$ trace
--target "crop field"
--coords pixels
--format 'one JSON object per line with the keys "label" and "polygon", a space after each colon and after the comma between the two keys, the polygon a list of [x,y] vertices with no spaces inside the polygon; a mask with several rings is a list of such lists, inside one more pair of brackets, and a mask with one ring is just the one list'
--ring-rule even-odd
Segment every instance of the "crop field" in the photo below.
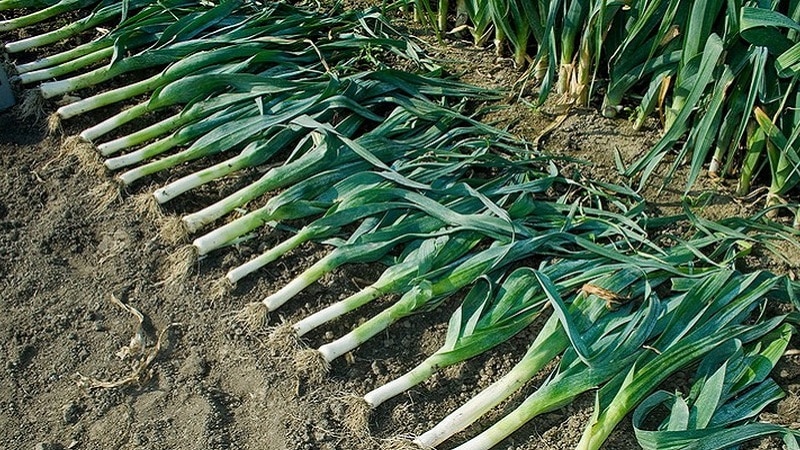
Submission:
{"label": "crop field", "polygon": [[800,208],[797,188],[800,172],[800,3],[668,0],[498,0],[288,3],[253,0],[0,0],[0,57],[7,80],[0,78],[0,322],[4,375],[0,380],[0,447],[11,449],[254,449],[283,450],[454,449],[800,449],[800,311]]}

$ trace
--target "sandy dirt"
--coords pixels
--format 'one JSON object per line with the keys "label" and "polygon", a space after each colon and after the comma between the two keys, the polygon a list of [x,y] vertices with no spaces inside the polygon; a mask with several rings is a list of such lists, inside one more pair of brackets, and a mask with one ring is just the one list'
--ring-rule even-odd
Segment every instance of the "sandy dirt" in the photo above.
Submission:
{"label": "sandy dirt", "polygon": [[[384,439],[421,433],[513,366],[534,336],[538,323],[489,353],[447,369],[421,385],[379,407],[370,418],[374,441],[347,431],[347,395],[362,394],[404,373],[442,345],[447,319],[459,299],[450,299],[437,311],[408,318],[334,364],[328,377],[322,383],[310,383],[295,376],[292,352],[269,345],[269,328],[254,332],[237,320],[237,314],[247,303],[261,299],[328,252],[323,245],[305,245],[280,262],[259,271],[222,299],[212,296],[212,285],[225,271],[288,235],[265,230],[255,239],[202,260],[183,283],[163,283],[168,257],[183,245],[162,240],[158,220],[139,211],[131,199],[151,186],[141,185],[107,207],[98,209],[94,191],[110,179],[96,164],[65,151],[66,136],[79,132],[92,118],[85,118],[64,124],[64,135],[46,135],[41,124],[20,119],[11,111],[0,114],[0,334],[3,375],[0,379],[0,449],[178,449],[365,450],[380,447]],[[557,112],[538,111],[516,103],[498,117],[523,136],[539,140],[544,151],[592,160],[572,167],[607,181],[620,181],[613,166],[615,149],[628,161],[645,151],[657,138],[654,126],[637,132],[624,119],[608,120],[589,110],[572,111],[562,120]],[[501,444],[502,450],[569,449],[575,445],[591,412],[593,397],[586,394],[570,405],[534,420]],[[299,295],[271,317],[271,326],[298,319],[352,293],[380,275],[378,266],[343,267]],[[773,373],[789,396],[769,409],[763,418],[800,428],[800,367],[797,356],[787,356]],[[508,62],[456,43],[461,52],[450,52],[467,66],[482,60],[475,74],[489,75],[498,86],[515,80],[520,73]],[[313,332],[304,343],[314,347],[342,335],[395,299],[388,298]],[[543,379],[539,376],[497,410],[440,448],[448,449],[474,435],[515,406]],[[235,178],[168,207],[166,215],[192,210],[204,196],[216,196],[242,182]],[[136,317],[113,301],[113,297],[143,313],[144,350],[124,358],[119,356],[139,327]],[[749,206],[729,199],[722,190],[708,215],[720,217],[747,212]],[[637,448],[629,421],[623,423],[604,448],[619,450]],[[653,211],[667,213],[675,206],[679,189],[654,201]],[[768,440],[753,444],[761,449],[780,448],[780,442]],[[752,264],[773,268],[776,263],[765,256]],[[685,385],[687,375],[682,373],[669,386]],[[559,123],[548,135],[540,135],[552,123]],[[105,382],[122,386],[96,387]]]}

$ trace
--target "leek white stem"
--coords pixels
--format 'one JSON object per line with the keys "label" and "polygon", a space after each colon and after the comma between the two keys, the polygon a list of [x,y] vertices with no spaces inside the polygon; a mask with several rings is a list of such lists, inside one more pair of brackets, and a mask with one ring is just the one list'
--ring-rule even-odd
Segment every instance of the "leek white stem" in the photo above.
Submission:
{"label": "leek white stem", "polygon": [[125,186],[139,179],[171,168],[185,162],[192,161],[212,153],[208,147],[201,147],[195,148],[191,147],[176,153],[148,163],[123,173],[118,178]]}
{"label": "leek white stem", "polygon": [[144,114],[148,111],[147,102],[143,102],[125,110],[81,132],[80,137],[87,141],[92,142],[101,136],[110,132],[128,122]]}
{"label": "leek white stem", "polygon": [[351,332],[344,336],[332,342],[319,347],[318,350],[325,360],[329,363],[339,357],[353,350],[363,343],[358,337]]}
{"label": "leek white stem", "polygon": [[154,195],[159,204],[163,204],[188,191],[209,182],[241,169],[247,166],[248,156],[237,155],[237,156],[195,173],[191,174],[173,182],[166,186],[155,191]]}
{"label": "leek white stem", "polygon": [[114,49],[111,47],[107,47],[55,66],[47,68],[25,72],[21,72],[18,76],[19,81],[23,84],[29,84],[54,78],[68,74],[90,65],[94,63],[110,57],[113,53]]}
{"label": "leek white stem", "polygon": [[[183,140],[173,135],[149,144],[136,151],[117,157],[106,160],[105,165],[110,170],[114,170],[136,164],[165,152],[183,143]],[[109,148],[98,148],[101,153]]]}
{"label": "leek white stem", "polygon": [[[98,146],[98,150],[105,155],[109,155],[152,139],[172,131],[186,124],[200,119],[201,115],[188,113],[184,111],[157,122],[130,134]],[[86,138],[94,139],[120,126],[129,120],[129,116],[123,111],[100,124],[84,131],[82,135],[87,134]],[[172,136],[162,141],[170,142],[169,146],[164,147],[158,146],[158,150],[146,150],[146,155],[126,165],[139,162],[168,150],[175,146],[186,142],[189,138],[179,138]],[[149,100],[142,103],[147,106],[145,112],[149,111]]]}
{"label": "leek white stem", "polygon": [[442,356],[438,354],[433,354],[413,369],[402,376],[393,380],[386,384],[377,388],[366,394],[363,398],[372,408],[376,408],[386,401],[406,391],[429,378],[442,366]]}
{"label": "leek white stem", "polygon": [[319,347],[318,351],[323,355],[326,361],[330,362],[348,352],[353,350],[371,338],[387,328],[398,320],[406,315],[402,313],[402,309],[409,306],[402,303],[402,299],[391,307],[384,310],[357,328],[338,339],[332,342]]}
{"label": "leek white stem", "polygon": [[294,324],[292,327],[298,337],[301,337],[314,329],[351,311],[383,295],[384,291],[376,283],[363,289],[343,300],[335,303],[315,313],[308,316]]}
{"label": "leek white stem", "polygon": [[[247,275],[272,262],[309,239],[303,233],[299,233],[282,242],[261,255],[251,260],[244,264],[230,270],[225,276],[231,284],[234,284]],[[203,250],[209,252],[208,247],[204,247]]]}
{"label": "leek white stem", "polygon": [[[201,210],[186,216],[182,219],[187,230],[191,233],[195,232],[206,225],[218,219],[231,211],[237,207],[268,191],[271,186],[262,187],[260,182],[256,182]],[[270,176],[268,171],[267,176]]]}
{"label": "leek white stem", "polygon": [[[100,7],[93,13],[77,21],[70,23],[59,28],[42,34],[7,44],[6,47],[7,52],[11,53],[28,50],[38,47],[58,42],[81,33],[114,18],[119,16],[122,10],[122,5],[120,1],[118,4],[111,3],[104,7]],[[68,5],[67,9],[61,9],[65,11],[76,9]],[[73,7],[81,4],[72,3]]]}
{"label": "leek white stem", "polygon": [[430,430],[415,438],[413,442],[422,448],[433,448],[469,426],[524,385],[528,381],[544,366],[564,350],[569,343],[567,336],[560,327],[557,316],[552,315],[543,328],[526,354],[508,373],[478,394],[446,417]]}
{"label": "leek white stem", "polygon": [[64,64],[68,64],[72,61],[80,58],[86,55],[98,52],[104,49],[113,47],[113,42],[107,41],[93,41],[88,43],[71,48],[63,52],[41,58],[31,62],[17,65],[16,70],[18,74],[24,74],[30,72],[37,71]]}
{"label": "leek white stem", "polygon": [[[57,110],[58,115],[63,119],[67,119],[92,110],[128,99],[133,97],[153,90],[162,83],[160,74],[129,85],[107,91],[89,98],[63,106]],[[42,85],[42,90],[44,98],[51,98],[45,95],[44,85]],[[134,117],[127,119],[131,121]]]}
{"label": "leek white stem", "polygon": [[582,375],[578,374],[579,379],[571,383],[546,383],[530,396],[514,410],[479,435],[459,446],[455,450],[489,450],[538,415],[554,410],[572,401],[576,395],[589,389],[593,378],[591,374]]}
{"label": "leek white stem", "polygon": [[75,76],[62,80],[55,81],[42,84],[40,88],[44,98],[51,98],[59,96],[106,81],[110,76],[110,70],[108,66],[103,66],[80,75]]}
{"label": "leek white stem", "polygon": [[137,180],[149,174],[140,168],[135,168],[137,169],[130,170],[118,176],[118,180],[123,186],[127,186],[131,184]]}
{"label": "leek white stem", "polygon": [[[233,239],[246,233],[270,221],[262,216],[258,211],[254,211],[243,216],[194,240],[193,244],[197,249],[200,255],[206,254],[225,245]],[[303,228],[296,234],[308,240],[311,235],[307,234],[310,230]],[[191,233],[197,230],[186,227]],[[186,225],[185,218],[184,219],[184,225]]]}
{"label": "leek white stem", "polygon": [[[7,20],[0,21],[0,32],[9,31],[33,25],[44,21],[67,11],[74,9],[70,3],[59,2],[25,15]],[[71,2],[76,8],[81,6],[79,2]],[[28,7],[36,7],[34,4]]]}
{"label": "leek white stem", "polygon": [[[323,151],[324,147],[316,147],[300,157],[283,165],[275,167],[266,172],[259,180],[233,193],[221,200],[195,213],[183,217],[185,228],[191,233],[214,221],[240,206],[272,190],[294,184],[314,174],[309,170],[319,163],[317,159]],[[280,132],[264,145],[272,146],[276,136],[284,136],[284,131],[292,140],[297,132],[287,128]],[[340,163],[345,164],[350,162],[349,156],[340,156]],[[286,143],[282,141],[274,144],[282,147]],[[326,170],[324,167],[316,170]],[[306,158],[309,154],[313,155]]]}
{"label": "leek white stem", "polygon": [[338,253],[334,250],[311,266],[280,289],[263,300],[263,303],[268,307],[269,311],[273,311],[277,309],[304,289],[318,280],[328,273],[335,269],[339,264]]}
{"label": "leek white stem", "polygon": [[30,50],[39,47],[49,45],[72,36],[80,32],[80,27],[70,28],[69,26],[58,29],[38,35],[12,42],[6,43],[5,47],[6,53],[16,53]]}

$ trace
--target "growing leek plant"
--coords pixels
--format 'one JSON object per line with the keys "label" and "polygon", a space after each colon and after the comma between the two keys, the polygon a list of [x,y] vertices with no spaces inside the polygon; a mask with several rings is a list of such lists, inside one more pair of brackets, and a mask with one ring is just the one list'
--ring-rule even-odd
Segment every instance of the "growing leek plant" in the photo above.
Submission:
{"label": "growing leek plant", "polygon": [[591,236],[613,239],[620,230],[586,216],[571,222],[564,212],[557,212],[543,204],[529,201],[526,197],[521,197],[521,203],[516,203],[510,207],[506,219],[491,216],[499,212],[491,208],[484,214],[468,216],[441,210],[430,202],[419,202],[425,212],[441,218],[451,227],[470,228],[474,231],[482,233],[493,241],[487,249],[466,256],[461,260],[422,276],[416,282],[397,302],[348,334],[315,350],[307,350],[298,354],[298,368],[316,380],[326,371],[330,362],[360,345],[395,322],[418,312],[425,311],[437,306],[446,298],[462,288],[472,284],[478,277],[496,274],[505,267],[522,259],[549,253],[551,248],[559,249],[568,246],[576,246],[594,254],[609,257],[613,260],[628,261],[625,256],[615,254],[613,248],[606,248],[593,243],[586,237]]}
{"label": "growing leek plant", "polygon": [[[129,52],[157,42],[165,30],[176,21],[176,15],[192,14],[191,6],[197,6],[196,2],[189,0],[179,0],[147,5],[124,20],[115,28],[88,42],[65,50],[61,52],[38,58],[31,62],[15,65],[19,81],[23,84],[29,84],[63,76],[85,68],[94,63],[110,59],[114,54],[116,41],[124,43],[123,47],[117,46],[117,51],[122,48]],[[195,9],[194,14],[200,11]]]}
{"label": "growing leek plant", "polygon": [[[636,341],[647,338],[646,334],[633,338],[633,329],[648,330],[652,328],[659,301],[649,305],[641,300],[650,298],[653,291],[673,278],[690,280],[703,277],[708,270],[717,270],[713,266],[705,268],[694,266],[697,250],[714,250],[721,243],[716,237],[695,239],[691,244],[673,247],[663,259],[645,254],[625,262],[618,262],[593,254],[573,255],[573,259],[557,261],[558,266],[571,266],[563,277],[553,277],[553,269],[546,268],[537,273],[530,288],[536,290],[552,304],[553,312],[521,360],[507,374],[446,417],[432,429],[413,439],[413,443],[422,449],[435,447],[462,430],[514,393],[558,355],[571,355],[569,362],[562,359],[563,372],[551,375],[544,386],[507,417],[468,443],[464,448],[487,448],[494,445],[536,415],[569,402],[581,392],[610,377],[609,367],[620,367],[615,363],[600,363],[602,354],[606,358],[623,357],[623,348],[638,352]],[[653,264],[660,259],[669,264],[665,267],[681,268],[683,275],[672,273],[659,263]],[[646,308],[651,318],[641,323]],[[621,344],[630,339],[627,348]],[[588,350],[595,342],[595,351]]]}
{"label": "growing leek plant", "polygon": [[[446,179],[457,175],[469,167],[458,163],[440,168],[432,164],[428,173],[414,163],[415,158],[465,159],[478,156],[485,151],[485,141],[458,140],[461,128],[452,129],[450,134],[440,135],[438,127],[449,122],[446,115],[437,122],[421,121],[407,111],[397,110],[384,123],[352,141],[339,129],[322,130],[329,135],[319,140],[319,145],[312,145],[307,153],[282,166],[275,167],[251,185],[204,209],[185,217],[183,221],[187,229],[194,230],[214,220],[266,192],[283,187],[290,188],[269,200],[265,206],[194,239],[193,247],[199,256],[233,242],[241,236],[267,223],[316,215],[327,210],[338,213],[305,227],[291,240],[229,274],[228,279],[232,285],[243,276],[255,270],[305,241],[322,238],[354,220],[403,206],[386,201],[395,193],[390,189],[392,179],[419,188],[430,189],[429,184],[437,180],[443,186]],[[315,122],[306,118],[300,121],[316,127]],[[324,184],[338,181],[343,180],[331,188]],[[450,143],[442,136],[457,139]],[[377,174],[370,174],[369,169],[378,169]],[[375,147],[376,151],[370,152],[367,147]],[[305,208],[299,201],[309,202]],[[372,190],[362,190],[371,184]],[[342,140],[348,141],[350,145],[343,145]]]}
{"label": "growing leek plant", "polygon": [[[393,108],[385,118],[378,118],[381,123],[357,137],[353,135],[355,130],[347,131],[354,121],[343,120],[338,126],[330,127],[305,114],[287,118],[290,125],[297,128],[296,135],[315,136],[319,138],[317,142],[307,139],[300,141],[293,152],[297,157],[288,163],[270,170],[256,182],[204,209],[184,217],[183,222],[188,231],[194,232],[236,208],[268,191],[294,183],[311,175],[332,169],[336,165],[344,165],[338,173],[343,179],[369,167],[387,168],[401,158],[412,158],[433,150],[455,155],[459,152],[451,152],[447,142],[437,143],[441,139],[458,139],[461,128],[456,128],[453,133],[442,133],[440,126],[447,124],[456,124],[460,117],[444,110],[432,110],[421,120],[415,110],[416,106],[430,106],[429,102]],[[267,222],[272,206],[266,206],[229,225],[228,229],[238,228],[246,231]],[[390,98],[391,92],[381,92],[380,100],[402,100],[400,96]],[[219,231],[228,237],[214,239],[220,242],[227,242],[231,237],[227,231]],[[290,142],[285,135],[273,145]],[[156,192],[159,201],[169,200],[160,192]],[[464,148],[473,148],[472,144],[462,141]],[[312,98],[307,107],[317,108]],[[356,104],[348,102],[341,106],[348,107]],[[282,129],[279,133],[286,134],[290,132]],[[321,114],[328,114],[327,110],[323,108]],[[263,123],[266,119],[256,117]],[[257,126],[254,131],[261,131]],[[375,116],[367,116],[374,120]]]}
{"label": "growing leek plant", "polygon": [[[295,145],[292,160],[268,173],[259,181],[212,206],[187,217],[184,223],[191,233],[265,193],[288,185],[333,166],[365,157],[367,164],[352,164],[352,172],[337,172],[342,179],[375,164],[385,167],[399,157],[406,157],[412,146],[427,150],[439,137],[437,128],[461,118],[428,102],[428,96],[458,97],[486,96],[488,92],[465,85],[385,70],[349,73],[359,62],[359,54],[367,45],[415,58],[413,47],[404,41],[389,39],[364,28],[369,20],[379,20],[375,14],[352,13],[333,17],[319,17],[281,4],[253,13],[254,7],[248,2],[229,0],[209,9],[194,9],[171,5],[185,14],[177,17],[163,5],[148,7],[93,44],[103,52],[106,46],[148,22],[156,33],[147,36],[156,42],[145,50],[112,59],[110,64],[72,78],[43,84],[40,91],[49,98],[114,78],[129,70],[168,64],[161,74],[59,108],[58,117],[62,119],[152,91],[150,99],[80,133],[84,139],[94,141],[102,155],[110,156],[145,143],[143,147],[108,159],[105,166],[113,170],[128,168],[117,177],[123,186],[180,164],[230,150],[241,151],[235,158],[198,172],[157,190],[154,196],[160,204],[212,180],[271,161],[272,156]],[[96,141],[122,125],[157,110],[186,104],[185,111],[122,137],[103,143]],[[231,241],[266,221],[263,212],[237,222],[249,224],[234,234],[217,233],[197,242],[200,255]],[[384,122],[363,136],[358,136],[369,122]],[[420,115],[426,115],[427,131],[417,124]],[[331,39],[330,30],[335,29],[346,39]],[[187,148],[154,160],[180,146]],[[357,34],[356,27],[367,33],[366,38]],[[379,146],[374,154],[364,148]],[[448,135],[457,139],[460,130]],[[235,224],[224,230],[238,229]],[[406,138],[397,133],[406,130]]]}
{"label": "growing leek plant", "polygon": [[305,317],[295,323],[287,323],[274,331],[271,339],[285,346],[300,338],[317,328],[359,308],[381,296],[408,291],[412,287],[415,280],[429,272],[457,260],[479,243],[480,235],[473,233],[447,234],[426,239],[421,239],[405,246],[402,253],[396,260],[389,263],[387,268],[375,282],[346,298]]}
{"label": "growing leek plant", "polygon": [[[316,62],[320,71],[325,70],[323,64],[353,64],[343,62],[359,53],[362,47],[373,43],[380,45],[381,41],[352,39],[341,42],[308,42],[308,36],[320,31],[320,27],[298,27],[294,30],[285,28],[291,24],[279,22],[267,29],[262,25],[278,18],[263,12],[254,18],[246,16],[240,20],[240,27],[223,34],[216,27],[224,26],[223,30],[230,29],[232,2],[227,2],[197,17],[187,16],[197,22],[203,19],[194,34],[162,35],[163,43],[85,73],[61,80],[43,83],[39,89],[45,98],[55,97],[107,81],[128,72],[170,65],[158,75],[64,106],[57,111],[59,117],[64,119],[98,108],[156,90],[180,79],[182,83],[147,103],[119,114],[113,123],[118,126],[152,110],[169,106],[175,95],[174,91],[187,83],[189,76],[196,76],[193,81],[201,80],[200,75],[230,75],[234,73],[259,74],[268,70],[275,72],[278,64],[284,69],[302,66],[312,69]],[[198,85],[191,99],[211,95],[221,88],[217,78]],[[329,26],[344,25],[339,22],[323,24]],[[320,52],[324,52],[325,59],[320,63]],[[288,34],[289,30],[297,32],[294,36]],[[267,78],[273,75],[269,72],[265,72]],[[113,130],[106,125],[105,132]],[[236,84],[233,79],[228,84]]]}
{"label": "growing leek plant", "polygon": [[[800,10],[795,2],[778,1],[768,4],[753,2],[636,1],[623,3],[592,1],[520,2],[509,0],[466,2],[464,9],[476,30],[485,30],[485,8],[491,12],[498,50],[507,40],[517,65],[532,61],[530,75],[538,82],[540,103],[553,91],[569,104],[587,105],[594,92],[595,78],[609,77],[603,96],[602,113],[612,118],[622,109],[624,98],[637,98],[633,120],[638,128],[656,112],[664,128],[664,136],[647,154],[623,168],[627,176],[640,176],[642,187],[663,161],[671,161],[664,177],[666,185],[680,166],[688,162],[687,193],[705,170],[712,178],[736,178],[739,196],[749,195],[754,178],[761,173],[770,186],[766,206],[784,205],[786,193],[797,185],[798,149],[797,81]],[[677,156],[671,152],[678,145]]]}
{"label": "growing leek plant", "polygon": [[551,233],[503,245],[496,245],[477,253],[465,257],[432,273],[420,280],[396,302],[347,334],[314,350],[310,349],[299,352],[296,360],[299,371],[313,380],[319,380],[329,369],[330,362],[354,349],[398,321],[413,314],[432,309],[458,290],[471,284],[477,279],[523,258],[529,257],[551,245],[557,245],[562,242],[557,233]]}
{"label": "growing leek plant", "polygon": [[[604,382],[617,373],[620,366],[625,367],[641,350],[641,346],[648,338],[662,309],[660,301],[652,293],[647,292],[646,304],[633,314],[625,314],[622,320],[610,321],[603,327],[592,328],[598,335],[589,332],[584,335],[585,341],[576,341],[563,355],[558,368],[547,380],[516,409],[476,437],[457,447],[462,450],[471,449],[488,449],[497,444],[512,431],[534,417],[541,414],[567,404],[578,395]],[[544,276],[538,275],[540,281],[548,291],[554,288]]]}
{"label": "growing leek plant", "polygon": [[69,1],[61,2],[64,7],[50,13],[59,14],[70,10],[98,3],[90,14],[54,30],[38,35],[11,42],[5,43],[5,51],[9,53],[17,53],[52,44],[69,38],[109,22],[120,21],[126,18],[128,12],[135,11],[149,3],[151,0],[130,0],[126,1],[104,1],[100,2],[90,1]]}
{"label": "growing leek plant", "polygon": [[[235,280],[270,262],[306,240],[323,237],[339,232],[345,224],[362,220],[358,228],[348,239],[285,286],[259,303],[250,306],[258,324],[265,314],[276,309],[309,285],[342,264],[373,261],[383,258],[389,251],[409,244],[413,262],[420,262],[415,250],[419,238],[435,242],[444,237],[442,255],[451,259],[438,259],[439,267],[427,267],[427,271],[434,273],[477,244],[485,237],[495,238],[520,232],[521,237],[533,234],[504,221],[530,214],[536,206],[522,195],[510,196],[505,194],[497,196],[512,178],[502,177],[486,182],[479,191],[460,183],[447,187],[442,170],[434,170],[427,176],[439,184],[437,190],[428,190],[427,195],[379,183],[364,189],[365,184],[359,183],[350,198],[345,197],[324,216],[301,229],[297,234],[253,260],[229,272],[227,280]],[[397,289],[408,285],[409,280],[386,278],[382,290],[394,285]],[[414,266],[389,272],[395,276],[410,276],[422,268]],[[351,309],[376,297],[371,292],[365,299],[348,300]],[[497,209],[510,203],[507,217],[498,217],[492,207]],[[526,195],[550,185],[546,182],[526,188]],[[357,177],[360,181],[369,180],[369,175],[362,174]],[[425,254],[434,257],[439,253],[427,253],[432,250],[428,247]]]}
{"label": "growing leek plant", "polygon": [[16,9],[27,8],[43,9],[51,6],[60,2],[62,0],[2,0],[0,3],[0,11],[4,11]]}
{"label": "growing leek plant", "polygon": [[[280,341],[284,340],[286,332],[298,339],[315,328],[357,308],[383,295],[391,293],[406,293],[413,287],[416,280],[455,262],[484,239],[486,231],[499,224],[501,229],[504,224],[495,217],[488,215],[470,217],[458,214],[458,210],[476,211],[481,195],[472,194],[467,190],[455,190],[460,193],[456,198],[463,196],[467,200],[448,205],[437,206],[429,201],[419,201],[423,198],[405,194],[409,199],[417,198],[416,206],[408,202],[405,207],[421,208],[421,214],[428,214],[441,218],[436,222],[444,227],[432,233],[431,237],[414,241],[405,246],[403,251],[384,272],[376,282],[347,298],[305,318],[294,324],[285,326],[276,331]],[[540,194],[552,187],[557,178],[548,176],[528,185],[520,191],[527,195]],[[509,218],[522,216],[531,212],[537,205],[528,201],[522,195],[509,207]],[[488,198],[499,193],[506,195],[505,187],[495,178],[489,184],[489,188],[482,194]],[[488,228],[463,229],[464,225],[476,220],[488,222]],[[229,281],[234,274],[238,278],[241,268],[235,268],[227,276]],[[446,230],[447,224],[456,226],[455,230]],[[271,250],[255,260],[260,260],[274,251]],[[407,220],[416,216],[411,215],[403,218]],[[381,193],[377,198],[384,198],[385,193]],[[502,200],[494,204],[503,204],[507,201]],[[404,205],[399,202],[392,208]],[[249,267],[251,263],[246,263],[243,267]],[[346,215],[352,215],[345,210]],[[323,221],[330,220],[326,217]]]}
{"label": "growing leek plant", "polygon": [[679,141],[685,137],[667,174],[666,181],[672,177],[679,163],[688,162],[690,168],[686,186],[687,191],[694,185],[704,167],[712,177],[738,177],[737,195],[745,196],[750,193],[754,176],[759,172],[767,172],[771,184],[766,206],[781,204],[783,195],[797,183],[794,172],[798,123],[794,105],[796,101],[796,51],[799,10],[795,4],[783,2],[766,5],[748,2],[735,6],[719,1],[705,6],[695,2],[656,2],[634,11],[630,36],[609,63],[612,68],[609,90],[604,101],[608,112],[612,113],[624,93],[632,90],[637,83],[650,83],[637,112],[637,125],[652,111],[659,110],[665,129],[665,135],[647,154],[627,169],[628,175],[641,174],[643,184]]}

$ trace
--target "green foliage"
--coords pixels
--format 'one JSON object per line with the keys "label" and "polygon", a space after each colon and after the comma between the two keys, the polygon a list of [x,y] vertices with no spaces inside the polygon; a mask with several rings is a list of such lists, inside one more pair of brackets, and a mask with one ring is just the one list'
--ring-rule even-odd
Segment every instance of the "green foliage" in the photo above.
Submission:
{"label": "green foliage", "polygon": [[[797,432],[776,425],[761,423],[748,423],[767,405],[783,397],[783,391],[768,376],[787,346],[793,331],[791,325],[785,324],[774,331],[744,348],[740,340],[735,339],[720,345],[717,351],[708,354],[700,363],[694,378],[695,382],[686,398],[678,393],[674,394],[663,391],[656,392],[643,401],[633,414],[633,422],[639,444],[646,450],[727,448],[769,434],[782,434],[788,448],[798,448]],[[664,405],[670,413],[655,430],[645,430],[644,425],[649,415],[660,405]]]}

